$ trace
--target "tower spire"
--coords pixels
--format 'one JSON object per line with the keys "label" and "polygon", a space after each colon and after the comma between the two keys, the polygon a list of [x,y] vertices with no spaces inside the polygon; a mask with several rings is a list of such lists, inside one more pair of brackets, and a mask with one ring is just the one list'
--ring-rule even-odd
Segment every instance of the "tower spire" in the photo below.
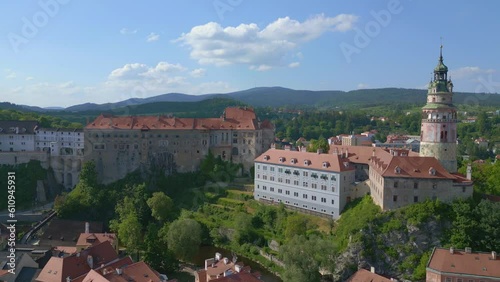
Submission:
{"label": "tower spire", "polygon": [[439,59],[440,63],[443,63],[443,57],[442,52],[443,46],[441,43],[440,48],[440,55]]}

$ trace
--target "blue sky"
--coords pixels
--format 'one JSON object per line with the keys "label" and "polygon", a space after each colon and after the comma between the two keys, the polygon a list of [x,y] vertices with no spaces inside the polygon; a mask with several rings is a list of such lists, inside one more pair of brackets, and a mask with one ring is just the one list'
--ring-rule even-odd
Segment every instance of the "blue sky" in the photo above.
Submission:
{"label": "blue sky", "polygon": [[348,90],[389,87],[424,88],[439,57],[440,36],[443,38],[445,64],[449,67],[456,91],[485,92],[500,92],[500,36],[499,1],[418,1],[414,0],[338,1],[313,0],[309,1],[209,0],[105,1],[40,0],[36,1],[0,1],[0,101],[41,106],[68,106],[85,102],[104,103],[135,97],[143,98],[170,92],[180,92],[189,94],[222,93],[262,86],[280,86],[298,89],[323,90]]}

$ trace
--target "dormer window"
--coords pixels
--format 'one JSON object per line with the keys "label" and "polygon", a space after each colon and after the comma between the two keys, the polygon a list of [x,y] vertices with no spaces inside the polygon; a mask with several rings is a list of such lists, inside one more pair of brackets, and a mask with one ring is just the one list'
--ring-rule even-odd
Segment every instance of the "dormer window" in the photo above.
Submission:
{"label": "dormer window", "polygon": [[280,157],[279,159],[280,163],[286,162],[285,161],[286,159],[284,157]]}
{"label": "dormer window", "polygon": [[292,158],[291,160],[291,164],[296,164],[297,163],[297,159],[296,158]]}
{"label": "dormer window", "polygon": [[398,166],[396,166],[394,170],[394,171],[396,174],[400,174],[401,172],[401,168]]}
{"label": "dormer window", "polygon": [[310,165],[310,160],[304,160],[304,165],[306,166]]}
{"label": "dormer window", "polygon": [[264,157],[264,161],[265,159],[266,161],[270,159],[269,155],[265,155]]}
{"label": "dormer window", "polygon": [[432,166],[429,170],[429,174],[435,176],[436,175],[436,171]]}
{"label": "dormer window", "polygon": [[322,168],[326,168],[330,166],[329,162],[325,162],[327,161],[323,162],[322,166],[324,167]]}

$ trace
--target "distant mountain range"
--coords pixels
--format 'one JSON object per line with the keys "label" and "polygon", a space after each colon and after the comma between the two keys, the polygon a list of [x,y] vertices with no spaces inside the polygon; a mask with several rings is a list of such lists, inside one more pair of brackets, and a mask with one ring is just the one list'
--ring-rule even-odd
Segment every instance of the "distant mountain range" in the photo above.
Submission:
{"label": "distant mountain range", "polygon": [[[427,90],[398,88],[367,89],[348,91],[341,91],[327,90],[323,91],[297,90],[280,87],[259,87],[246,90],[223,94],[217,93],[213,94],[193,95],[178,93],[169,93],[147,98],[133,98],[114,103],[98,104],[88,103],[72,106],[64,109],[55,107],[47,108],[19,105],[8,103],[0,103],[0,108],[15,109],[26,111],[47,112],[61,111],[72,112],[125,112],[121,108],[161,102],[198,102],[214,98],[221,98],[232,99],[243,104],[255,107],[279,107],[283,106],[302,107],[314,107],[325,108],[338,107],[342,108],[349,107],[374,106],[380,105],[413,103],[418,104],[424,104],[426,100]],[[456,92],[454,96],[454,104],[484,105],[500,107],[500,94],[466,93]]]}

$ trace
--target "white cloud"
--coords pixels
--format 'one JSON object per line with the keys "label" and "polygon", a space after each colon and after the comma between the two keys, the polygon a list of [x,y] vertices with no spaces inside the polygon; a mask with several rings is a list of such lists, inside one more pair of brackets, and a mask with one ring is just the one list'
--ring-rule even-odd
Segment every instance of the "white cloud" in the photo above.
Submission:
{"label": "white cloud", "polygon": [[24,79],[27,81],[35,80],[34,79],[34,77],[29,76]]}
{"label": "white cloud", "polygon": [[191,76],[197,78],[205,76],[206,72],[206,70],[202,68],[197,68],[199,69],[195,69],[192,71],[190,73]]}
{"label": "white cloud", "polygon": [[235,64],[249,65],[252,70],[267,70],[273,67],[290,65],[286,58],[294,55],[302,59],[302,53],[296,51],[302,44],[313,40],[328,32],[340,32],[349,30],[357,19],[354,15],[341,14],[334,17],[327,17],[321,14],[301,22],[286,17],[277,19],[262,29],[255,23],[241,24],[235,27],[231,26],[223,27],[219,23],[212,22],[202,25],[193,27],[190,32],[183,34],[175,41],[190,47],[191,51],[190,56],[201,64],[209,64],[220,66]]}
{"label": "white cloud", "polygon": [[14,71],[10,69],[5,69],[4,71],[8,74],[4,77],[7,79],[13,79],[17,77],[17,73]]}
{"label": "white cloud", "polygon": [[148,70],[144,72],[139,74],[139,75],[153,78],[164,75],[164,74],[169,73],[182,72],[186,70],[186,68],[179,64],[171,64],[163,61],[158,63],[155,67],[148,68]]}
{"label": "white cloud", "polygon": [[266,65],[265,64],[257,66],[253,65],[249,67],[251,70],[262,71],[266,71],[272,69],[272,66]]}
{"label": "white cloud", "polygon": [[295,68],[300,66],[300,62],[293,62],[289,64],[288,67],[291,68]]}
{"label": "white cloud", "polygon": [[364,83],[360,83],[357,85],[357,89],[365,89],[369,87],[369,85]]}
{"label": "white cloud", "polygon": [[147,65],[138,63],[130,63],[132,64],[127,64],[120,68],[118,68],[112,71],[109,76],[110,79],[126,79],[130,77],[134,77],[141,73],[143,73],[148,70],[148,69]]}
{"label": "white cloud", "polygon": [[127,28],[122,28],[120,31],[121,34],[124,35],[131,34],[135,34],[139,31],[136,29],[132,30]]}
{"label": "white cloud", "polygon": [[[24,82],[10,87],[0,86],[1,100],[21,104],[41,106],[69,106],[88,102],[99,103],[115,102],[131,98],[144,98],[167,93],[175,92],[191,94],[224,93],[237,90],[226,81],[205,81],[201,82],[195,77],[200,77],[207,72],[204,68],[190,69],[182,65],[161,61],[154,65],[149,65],[141,63],[129,63],[113,70],[100,82],[89,85],[82,85],[74,81],[64,81],[56,83],[43,82],[31,83]],[[47,99],[47,97],[58,97],[58,99]],[[11,70],[4,70],[6,73]]]}
{"label": "white cloud", "polygon": [[448,74],[454,79],[468,79],[475,78],[479,75],[486,74],[490,74],[496,72],[494,69],[481,69],[480,67],[474,66],[465,66],[467,67],[462,67],[458,69],[452,70]]}
{"label": "white cloud", "polygon": [[147,37],[147,42],[153,42],[159,40],[160,37],[161,36],[153,32],[151,32]]}

